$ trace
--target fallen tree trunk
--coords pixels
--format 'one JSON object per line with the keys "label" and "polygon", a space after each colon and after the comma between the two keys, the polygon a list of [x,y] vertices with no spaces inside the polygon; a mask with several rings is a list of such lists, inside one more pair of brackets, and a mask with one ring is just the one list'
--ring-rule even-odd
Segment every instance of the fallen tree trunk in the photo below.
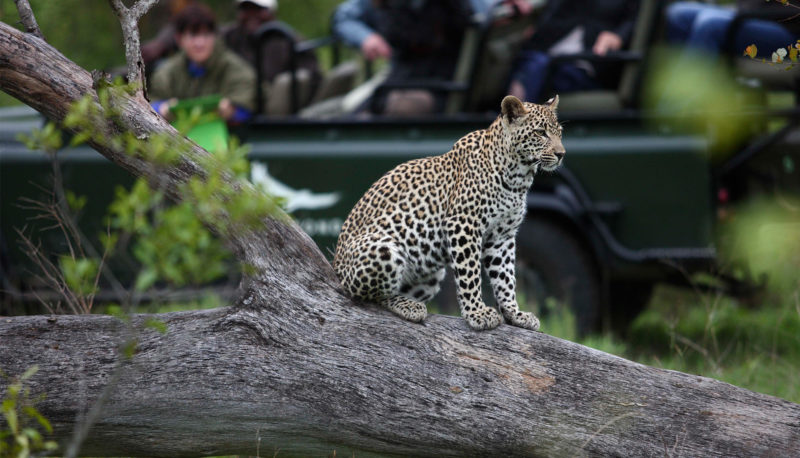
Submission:
{"label": "fallen tree trunk", "polygon": [[[169,329],[164,336],[155,331],[141,331],[135,356],[123,367],[121,376],[80,454],[165,456],[229,454],[272,455],[276,452],[310,454],[365,452],[423,455],[636,456],[790,456],[800,448],[800,406],[706,378],[651,368],[542,334],[504,326],[491,332],[475,333],[456,318],[433,316],[422,326],[404,322],[387,313],[351,304],[334,290],[323,288],[302,299],[278,286],[251,283],[237,306],[223,309],[159,315]],[[40,409],[53,422],[58,439],[68,439],[80,410],[91,403],[103,388],[115,366],[118,338],[126,327],[115,318],[99,316],[40,316],[2,319],[0,368],[16,374],[36,363],[41,369],[33,379],[35,391],[48,394]]]}
{"label": "fallen tree trunk", "polygon": [[[651,368],[542,334],[507,326],[486,332],[473,332],[461,319],[432,315],[423,326],[407,322],[367,304],[355,304],[341,292],[332,270],[311,240],[293,224],[270,218],[259,230],[234,232],[229,239],[239,259],[253,267],[240,286],[240,295],[229,308],[157,315],[167,326],[166,335],[142,326],[148,316],[133,316],[137,350],[117,371],[119,345],[132,328],[109,316],[44,316],[0,318],[0,369],[13,376],[36,364],[41,370],[29,381],[35,393],[47,394],[39,409],[53,423],[56,439],[65,444],[85,411],[114,376],[118,375],[101,415],[81,448],[80,455],[175,456],[181,455],[364,452],[423,455],[529,455],[538,456],[589,455],[788,456],[800,449],[800,406],[706,378]],[[62,119],[70,102],[93,90],[91,76],[40,40],[0,23],[0,87],[55,120]],[[178,184],[203,171],[195,159],[206,152],[194,147],[177,166],[159,170],[136,158],[95,143],[100,153],[136,174],[169,183],[168,192],[178,199]],[[171,129],[140,96],[122,97],[115,101],[123,115],[104,126],[111,133],[124,129],[142,137]]]}

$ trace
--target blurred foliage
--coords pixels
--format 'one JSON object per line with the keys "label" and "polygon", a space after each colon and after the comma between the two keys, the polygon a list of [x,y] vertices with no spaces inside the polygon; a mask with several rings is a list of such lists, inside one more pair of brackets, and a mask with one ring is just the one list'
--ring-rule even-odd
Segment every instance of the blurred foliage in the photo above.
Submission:
{"label": "blurred foliage", "polygon": [[711,377],[742,387],[783,398],[795,402],[800,402],[800,267],[800,200],[787,197],[776,199],[756,199],[736,208],[720,234],[721,265],[728,266],[728,272],[746,280],[765,278],[764,290],[756,291],[754,296],[737,299],[718,292],[703,292],[698,286],[716,284],[713,275],[692,278],[697,290],[665,286],[658,287],[647,309],[631,325],[624,342],[608,333],[580,338],[574,333],[573,320],[567,307],[561,307],[541,320],[544,332],[653,366]]}
{"label": "blurred foliage", "polygon": [[5,429],[0,429],[0,457],[25,457],[43,454],[57,450],[58,446],[54,441],[46,441],[40,430],[44,430],[47,434],[53,432],[50,422],[39,413],[35,406],[36,400],[31,397],[30,388],[26,385],[27,381],[35,375],[38,370],[38,366],[33,366],[18,377],[9,377],[0,371],[0,375],[8,380],[7,388],[3,396],[0,411],[5,422]]}
{"label": "blurred foliage", "polygon": [[789,196],[775,198],[757,198],[737,207],[730,222],[723,226],[720,238],[720,248],[723,264],[740,265],[747,266],[748,272],[733,272],[737,274],[744,274],[756,278],[763,277],[767,279],[771,291],[781,294],[785,294],[800,290],[800,213],[800,199]]}
{"label": "blurred foliage", "polygon": [[[680,49],[658,48],[653,50],[652,64],[648,71],[644,85],[644,107],[659,114],[658,125],[668,125],[677,131],[703,135],[711,141],[712,154],[729,153],[763,129],[763,121],[757,111],[763,107],[763,93],[737,83],[729,67],[724,63],[699,53],[693,53]],[[715,156],[715,161],[725,158]]]}
{"label": "blurred foliage", "polygon": [[[87,69],[108,68],[124,64],[124,52],[122,46],[122,36],[119,24],[108,4],[107,0],[69,0],[65,1],[39,0],[29,0],[39,25],[47,41],[69,58]],[[21,28],[16,8],[12,0],[0,0],[0,20],[8,24]]]}
{"label": "blurred foliage", "polygon": [[626,355],[645,364],[711,377],[742,387],[783,398],[795,402],[800,402],[800,296],[800,290],[783,294],[772,292],[756,309],[729,297],[711,293],[698,295],[681,289],[661,287],[646,312],[639,316],[630,329]]}
{"label": "blurred foliage", "polygon": [[[246,158],[248,150],[235,140],[211,154],[196,154],[191,152],[189,144],[166,133],[140,138],[127,131],[111,137],[106,136],[100,126],[117,117],[114,99],[132,90],[129,86],[108,83],[99,89],[96,100],[89,95],[74,103],[63,124],[74,132],[69,144],[74,145],[89,141],[148,161],[150,167],[163,168],[175,166],[177,162],[190,157],[203,171],[178,187],[185,201],[175,204],[168,203],[164,192],[166,183],[149,183],[143,179],[137,180],[129,191],[118,186],[115,197],[108,210],[106,233],[99,235],[105,249],[72,250],[58,255],[57,272],[48,272],[48,277],[58,277],[57,290],[67,289],[71,295],[81,298],[95,294],[100,271],[107,268],[106,255],[129,258],[127,269],[131,270],[131,262],[135,263],[133,288],[138,294],[158,285],[176,287],[208,284],[226,276],[237,277],[238,269],[232,266],[232,255],[211,230],[224,234],[233,231],[245,231],[260,227],[266,217],[286,217],[280,209],[280,202],[246,182],[250,166]],[[29,148],[51,151],[54,157],[62,145],[60,132],[51,123],[22,139]],[[66,206],[72,211],[79,211],[86,203],[86,198],[65,191]],[[70,242],[70,246],[86,243],[88,237],[82,236]],[[74,215],[62,215],[60,225],[67,226]],[[192,122],[183,122],[185,129],[193,128]],[[92,309],[88,307],[82,307],[85,314]]]}
{"label": "blurred foliage", "polygon": [[752,308],[732,298],[714,293],[700,293],[681,288],[660,286],[646,311],[633,322],[624,341],[610,332],[578,337],[574,328],[575,318],[568,307],[560,307],[542,318],[542,332],[648,365],[714,378],[737,386],[786,399],[793,402],[800,402],[800,303],[800,289],[783,294],[773,294],[759,308]]}
{"label": "blurred foliage", "polygon": [[176,287],[204,284],[224,277],[230,268],[230,253],[210,231],[203,226],[189,202],[167,206],[162,192],[151,189],[145,180],[139,178],[129,191],[118,186],[115,198],[109,208],[109,224],[113,231],[111,235],[112,241],[132,239],[131,252],[140,266],[134,289],[141,291],[147,290],[160,280]]}

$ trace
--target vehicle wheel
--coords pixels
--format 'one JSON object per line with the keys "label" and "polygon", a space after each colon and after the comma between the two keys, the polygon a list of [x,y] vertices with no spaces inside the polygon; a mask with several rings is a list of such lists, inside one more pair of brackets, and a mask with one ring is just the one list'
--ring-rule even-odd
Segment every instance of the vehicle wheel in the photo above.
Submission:
{"label": "vehicle wheel", "polygon": [[546,333],[548,308],[546,299],[553,298],[559,304],[568,305],[575,317],[576,329],[579,337],[599,329],[601,304],[599,277],[589,255],[569,231],[555,223],[539,218],[529,218],[521,225],[517,238],[517,284],[520,306],[541,315],[542,321],[542,328]]}

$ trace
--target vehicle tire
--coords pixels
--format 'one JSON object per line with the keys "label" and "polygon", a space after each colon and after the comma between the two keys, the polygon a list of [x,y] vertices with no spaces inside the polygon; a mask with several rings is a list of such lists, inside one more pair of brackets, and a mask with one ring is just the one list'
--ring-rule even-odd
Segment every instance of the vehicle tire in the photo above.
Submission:
{"label": "vehicle tire", "polygon": [[524,300],[519,300],[520,306],[541,315],[542,321],[542,328],[546,333],[548,308],[545,306],[547,298],[553,298],[560,304],[568,305],[575,317],[577,335],[582,336],[599,329],[600,322],[601,300],[599,276],[587,250],[579,243],[569,230],[554,222],[534,217],[526,220],[520,228],[517,237],[517,289],[520,296],[525,295]]}

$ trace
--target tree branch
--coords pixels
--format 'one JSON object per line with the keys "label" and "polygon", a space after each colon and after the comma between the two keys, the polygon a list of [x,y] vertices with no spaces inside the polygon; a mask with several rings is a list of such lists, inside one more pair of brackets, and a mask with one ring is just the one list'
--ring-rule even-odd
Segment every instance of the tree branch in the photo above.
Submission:
{"label": "tree branch", "polygon": [[[424,326],[405,322],[382,310],[357,306],[326,286],[310,293],[295,285],[267,285],[252,282],[234,308],[158,315],[168,329],[163,335],[142,325],[148,316],[133,316],[132,327],[139,329],[137,346],[81,450],[80,455],[146,456],[255,455],[260,438],[262,455],[278,450],[289,455],[376,453],[432,456],[662,456],[665,446],[679,456],[792,456],[800,446],[800,406],[706,378],[651,368],[545,335],[507,326],[483,333],[472,332],[458,317],[431,316]],[[116,364],[116,345],[126,325],[113,317],[91,315],[0,319],[0,368],[14,376],[35,363],[40,369],[30,383],[34,394],[48,395],[38,408],[55,427],[55,438],[62,444],[68,441],[77,416],[76,398],[92,403],[101,395]]]}
{"label": "tree branch", "polygon": [[128,82],[133,83],[137,82],[141,84],[142,92],[146,98],[146,83],[144,77],[145,72],[144,63],[141,54],[140,36],[138,28],[138,20],[159,0],[140,0],[136,2],[129,8],[125,6],[121,0],[109,0],[109,4],[120,22],[122,29],[125,48],[127,67],[127,78]]}
{"label": "tree branch", "polygon": [[26,31],[43,40],[45,39],[39,27],[29,3],[28,0],[15,0],[15,2],[21,22],[26,29]]}

